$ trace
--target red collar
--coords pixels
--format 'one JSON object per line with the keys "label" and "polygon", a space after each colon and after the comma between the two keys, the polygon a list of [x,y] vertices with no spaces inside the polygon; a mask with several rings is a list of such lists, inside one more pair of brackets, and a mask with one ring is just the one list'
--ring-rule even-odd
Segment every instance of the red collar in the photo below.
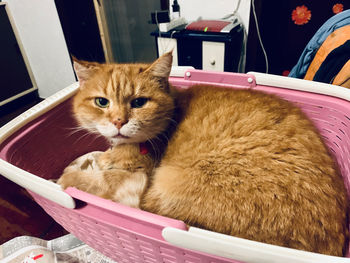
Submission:
{"label": "red collar", "polygon": [[140,143],[139,146],[140,150],[140,154],[143,155],[145,155],[149,153],[148,147],[147,147],[146,143]]}

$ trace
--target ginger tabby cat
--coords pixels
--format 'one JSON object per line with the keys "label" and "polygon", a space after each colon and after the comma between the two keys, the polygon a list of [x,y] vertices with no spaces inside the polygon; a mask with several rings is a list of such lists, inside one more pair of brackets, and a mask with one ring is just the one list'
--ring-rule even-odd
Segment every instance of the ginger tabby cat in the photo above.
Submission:
{"label": "ginger tabby cat", "polygon": [[[244,238],[292,248],[339,256],[345,255],[348,237],[347,220],[348,199],[343,180],[316,129],[298,108],[275,96],[252,90],[236,90],[203,86],[195,86],[185,90],[174,89],[168,82],[172,61],[172,53],[167,53],[150,65],[138,64],[101,64],[76,61],[75,68],[81,84],[80,90],[74,99],[74,112],[81,125],[93,132],[97,132],[108,138],[118,151],[125,145],[149,142],[160,155],[151,155],[150,167],[157,166],[152,172],[146,169],[147,164],[141,168],[148,183],[143,183],[140,207],[147,211],[182,220],[190,225]],[[115,190],[121,183],[112,179],[104,182]],[[163,150],[158,143],[168,137],[167,147]],[[114,158],[112,149],[107,159],[110,165]],[[177,124],[174,131],[169,132],[173,123]]]}

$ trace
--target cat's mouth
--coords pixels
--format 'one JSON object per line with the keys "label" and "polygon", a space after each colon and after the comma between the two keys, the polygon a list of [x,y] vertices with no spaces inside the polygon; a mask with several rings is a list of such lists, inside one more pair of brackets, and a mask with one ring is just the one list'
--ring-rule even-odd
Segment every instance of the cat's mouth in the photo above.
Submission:
{"label": "cat's mouth", "polygon": [[120,138],[126,139],[130,138],[130,137],[123,135],[119,133],[113,136],[112,137],[112,138],[117,139],[122,139]]}

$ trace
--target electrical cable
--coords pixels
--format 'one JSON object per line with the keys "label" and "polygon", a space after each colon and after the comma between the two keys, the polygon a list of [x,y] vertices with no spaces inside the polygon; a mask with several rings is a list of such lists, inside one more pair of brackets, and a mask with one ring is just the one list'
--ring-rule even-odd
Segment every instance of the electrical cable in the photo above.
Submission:
{"label": "electrical cable", "polygon": [[232,17],[233,16],[235,16],[238,12],[239,6],[240,8],[241,0],[238,0],[238,2],[235,9],[233,13],[227,15],[222,18],[224,20],[226,20]]}
{"label": "electrical cable", "polygon": [[[240,60],[238,64],[238,71],[244,73],[245,73],[246,61],[247,42],[247,40],[248,38],[246,29],[242,21],[241,24],[241,25],[243,29],[243,41],[241,51],[241,56]],[[239,19],[241,19],[240,17]]]}
{"label": "electrical cable", "polygon": [[155,19],[158,30],[158,37],[161,37],[161,35],[158,19],[158,12],[159,11],[155,10]]}
{"label": "electrical cable", "polygon": [[269,67],[267,54],[265,49],[261,38],[260,31],[259,27],[256,13],[255,9],[255,5],[254,0],[252,0],[252,6],[254,18],[256,26],[258,38],[264,55],[266,68],[266,72],[264,73],[268,73]]}
{"label": "electrical cable", "polygon": [[246,60],[247,42],[248,36],[247,31],[242,19],[237,10],[238,10],[239,6],[241,1],[239,0],[239,1],[234,14],[233,14],[238,20],[243,30],[243,41],[242,45],[241,52],[240,60],[238,64],[238,71],[243,73],[245,72]]}
{"label": "electrical cable", "polygon": [[[167,44],[163,45],[161,45],[162,41],[160,39],[162,38],[157,15],[157,10],[155,10],[155,19],[158,30],[158,41],[159,50],[162,52],[159,52],[159,55],[166,53],[168,50],[168,48],[171,43],[171,39],[173,39],[174,32],[175,33],[179,31],[173,30],[170,36],[170,39],[167,39],[168,40]],[[172,51],[174,49],[173,47]],[[165,39],[167,38],[163,38]]]}
{"label": "electrical cable", "polygon": [[241,2],[241,0],[238,0],[238,2],[236,8],[233,13],[234,16],[237,12],[240,6]]}
{"label": "electrical cable", "polygon": [[221,19],[228,20],[233,17],[232,22],[236,18],[243,30],[243,41],[241,49],[240,59],[238,65],[238,72],[242,72],[243,73],[245,72],[246,60],[247,39],[247,31],[245,26],[244,25],[243,21],[238,12],[238,10],[241,4],[241,0],[238,0],[238,2],[233,12],[234,13],[229,14]]}

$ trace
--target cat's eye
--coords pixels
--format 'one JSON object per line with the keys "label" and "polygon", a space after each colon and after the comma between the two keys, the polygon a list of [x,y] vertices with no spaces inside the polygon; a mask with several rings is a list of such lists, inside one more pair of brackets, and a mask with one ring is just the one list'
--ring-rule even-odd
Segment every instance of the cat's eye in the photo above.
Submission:
{"label": "cat's eye", "polygon": [[132,108],[140,108],[144,106],[147,102],[149,100],[148,98],[140,97],[141,98],[137,98],[131,101],[131,103],[130,103]]}
{"label": "cat's eye", "polygon": [[95,103],[98,107],[103,108],[105,108],[109,106],[109,100],[105,98],[101,97],[97,97],[96,99],[95,97]]}

